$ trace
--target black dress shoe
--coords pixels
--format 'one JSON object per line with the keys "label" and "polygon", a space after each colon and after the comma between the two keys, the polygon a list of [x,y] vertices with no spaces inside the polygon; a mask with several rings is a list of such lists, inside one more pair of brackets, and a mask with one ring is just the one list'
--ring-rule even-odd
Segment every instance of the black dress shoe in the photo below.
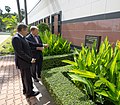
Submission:
{"label": "black dress shoe", "polygon": [[42,76],[38,76],[39,80],[41,77]]}
{"label": "black dress shoe", "polygon": [[26,93],[24,90],[23,92],[24,96]]}
{"label": "black dress shoe", "polygon": [[33,92],[35,91],[33,91],[31,95],[26,95],[26,98],[29,98],[33,96],[36,96],[41,92],[37,91]]}
{"label": "black dress shoe", "polygon": [[39,80],[38,79],[34,79],[34,82],[39,82]]}
{"label": "black dress shoe", "polygon": [[23,95],[27,94],[26,93],[26,92],[27,91],[23,90]]}

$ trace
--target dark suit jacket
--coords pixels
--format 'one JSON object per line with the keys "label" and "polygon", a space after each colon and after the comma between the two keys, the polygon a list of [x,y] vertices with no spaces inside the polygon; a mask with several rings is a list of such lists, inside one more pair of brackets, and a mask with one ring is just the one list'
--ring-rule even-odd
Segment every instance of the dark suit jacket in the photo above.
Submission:
{"label": "dark suit jacket", "polygon": [[27,41],[18,34],[16,34],[12,39],[12,44],[15,51],[15,59],[16,65],[19,69],[24,68],[28,68],[30,65],[32,58],[29,45]]}
{"label": "dark suit jacket", "polygon": [[[31,46],[32,57],[33,57],[37,58],[39,62],[39,60],[42,59],[42,51],[36,50],[36,46],[33,46],[31,43],[30,48]],[[29,41],[35,43],[37,43],[32,34],[30,34],[25,38]],[[37,38],[39,42],[40,47],[43,47],[42,41],[40,37],[41,36],[37,36]],[[38,58],[39,58],[39,59],[38,59]]]}
{"label": "dark suit jacket", "polygon": [[29,42],[24,38],[22,37],[18,34],[16,34],[12,39],[12,44],[15,51],[15,59],[16,65],[19,69],[23,68],[27,68],[30,67],[31,62],[32,58],[31,50],[30,45],[36,46],[37,47],[42,45],[40,45],[35,43]]}

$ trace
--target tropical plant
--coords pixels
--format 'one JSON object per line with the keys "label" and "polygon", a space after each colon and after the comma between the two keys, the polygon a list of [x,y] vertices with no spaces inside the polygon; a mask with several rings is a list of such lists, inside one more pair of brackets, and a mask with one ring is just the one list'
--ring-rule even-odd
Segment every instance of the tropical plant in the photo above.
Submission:
{"label": "tropical plant", "polygon": [[2,20],[5,25],[6,23],[6,29],[12,31],[16,28],[18,22],[17,17],[18,16],[11,16],[11,18],[7,17],[3,18]]}
{"label": "tropical plant", "polygon": [[2,20],[3,18],[4,17],[0,16],[0,31],[4,31],[5,27],[5,25]]}
{"label": "tropical plant", "polygon": [[14,50],[11,42],[12,36],[9,37],[9,38],[4,41],[4,42],[0,44],[0,55],[11,54],[15,53],[14,52]]}
{"label": "tropical plant", "polygon": [[51,31],[50,30],[49,26],[45,23],[41,23],[38,25],[39,31],[39,32],[44,33],[47,29],[47,31]]}
{"label": "tropical plant", "polygon": [[63,36],[58,36],[54,34],[50,34],[52,33],[48,31],[45,31],[45,33],[40,33],[41,38],[43,42],[44,43],[45,43],[49,44],[49,48],[47,48],[43,50],[43,54],[46,56],[47,55],[57,55],[70,53],[70,43],[67,43],[69,42],[61,37]]}
{"label": "tropical plant", "polygon": [[66,60],[62,61],[73,65],[74,65],[74,69],[69,71],[68,75],[69,75],[74,82],[77,81],[78,81],[81,83],[85,84],[83,90],[85,90],[86,94],[92,96],[94,101],[103,104],[106,100],[111,102],[111,104],[113,103],[116,105],[120,105],[120,48],[120,42],[118,43],[117,41],[117,46],[113,49],[107,38],[101,43],[98,53],[97,51],[94,44],[91,50],[89,49],[91,48],[87,48],[82,45],[82,49],[81,51],[75,50],[77,54],[74,57],[74,61],[75,62]]}

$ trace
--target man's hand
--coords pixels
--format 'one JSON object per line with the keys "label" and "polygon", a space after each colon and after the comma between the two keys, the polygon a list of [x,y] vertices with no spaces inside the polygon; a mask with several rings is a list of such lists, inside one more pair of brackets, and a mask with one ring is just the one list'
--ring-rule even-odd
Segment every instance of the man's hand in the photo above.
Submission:
{"label": "man's hand", "polygon": [[50,46],[47,44],[43,44],[44,47],[47,48]]}
{"label": "man's hand", "polygon": [[32,58],[31,63],[35,63],[36,61],[36,59],[34,58]]}
{"label": "man's hand", "polygon": [[44,47],[37,47],[36,49],[41,51],[44,50]]}

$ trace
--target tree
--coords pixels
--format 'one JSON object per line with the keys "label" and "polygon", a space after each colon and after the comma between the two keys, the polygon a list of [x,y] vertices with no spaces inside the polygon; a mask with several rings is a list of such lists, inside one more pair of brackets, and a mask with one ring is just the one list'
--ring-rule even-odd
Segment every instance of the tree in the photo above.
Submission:
{"label": "tree", "polygon": [[3,31],[5,26],[3,22],[2,21],[3,17],[1,15],[0,17],[0,31]]}
{"label": "tree", "polygon": [[25,10],[23,9],[20,10],[22,21],[25,17]]}
{"label": "tree", "polygon": [[0,31],[4,31],[5,29],[5,25],[2,20],[4,16],[3,12],[2,14],[3,10],[1,8],[0,11]]}
{"label": "tree", "polygon": [[0,10],[0,31],[2,31],[2,12],[3,12],[1,8]]}
{"label": "tree", "polygon": [[6,29],[10,31],[12,31],[16,28],[18,21],[17,20],[17,16],[13,16],[12,14],[11,18],[7,17],[3,18],[2,20],[5,25],[6,25]]}
{"label": "tree", "polygon": [[1,8],[0,11],[0,15],[2,15],[3,10]]}
{"label": "tree", "polygon": [[16,29],[16,26],[18,22],[18,14],[14,12],[15,13],[10,13],[11,8],[9,6],[5,6],[5,8],[7,12],[8,13],[1,13],[3,12],[1,8],[0,11],[0,31],[5,31],[7,30],[12,31],[15,27]]}
{"label": "tree", "polygon": [[9,13],[11,10],[12,9],[8,6],[5,6],[5,10]]}

